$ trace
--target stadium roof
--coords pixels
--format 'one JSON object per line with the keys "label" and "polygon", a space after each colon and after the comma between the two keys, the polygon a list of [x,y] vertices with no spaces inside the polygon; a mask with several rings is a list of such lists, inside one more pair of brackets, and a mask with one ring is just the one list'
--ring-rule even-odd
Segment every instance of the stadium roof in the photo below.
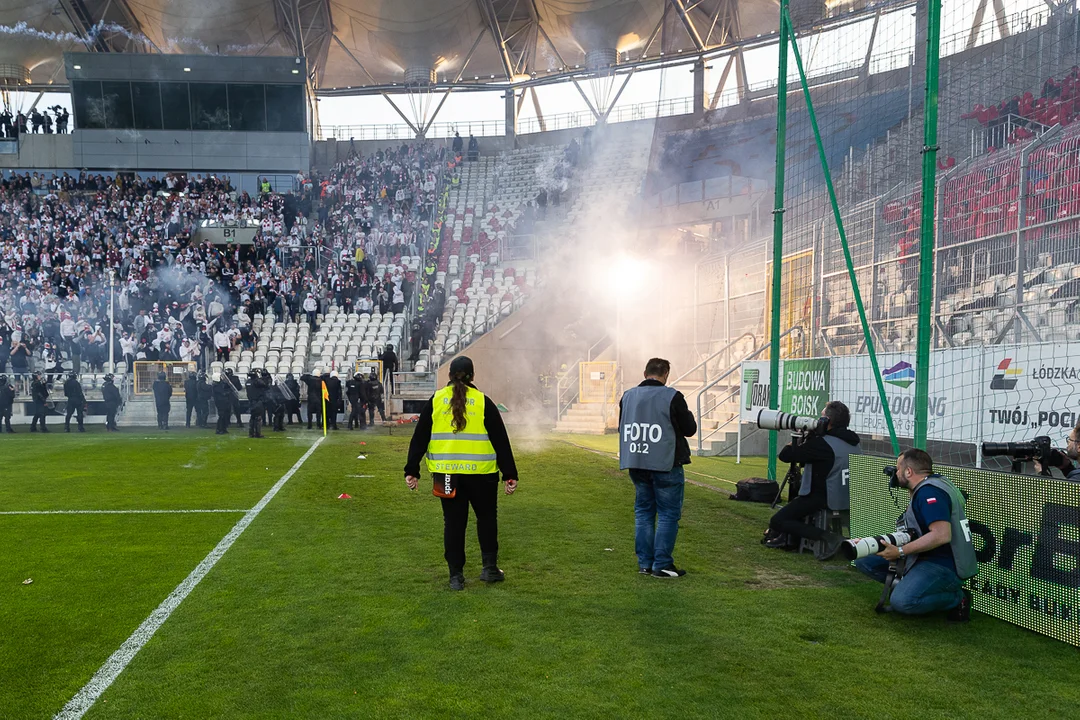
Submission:
{"label": "stadium roof", "polygon": [[66,82],[61,57],[67,51],[306,55],[315,87],[322,90],[401,85],[407,68],[435,71],[438,83],[467,82],[506,83],[508,79],[556,77],[575,67],[610,61],[612,48],[618,51],[619,63],[632,63],[648,56],[692,54],[776,30],[778,12],[776,0],[58,0],[0,0],[0,77],[5,64],[26,67],[35,86]]}

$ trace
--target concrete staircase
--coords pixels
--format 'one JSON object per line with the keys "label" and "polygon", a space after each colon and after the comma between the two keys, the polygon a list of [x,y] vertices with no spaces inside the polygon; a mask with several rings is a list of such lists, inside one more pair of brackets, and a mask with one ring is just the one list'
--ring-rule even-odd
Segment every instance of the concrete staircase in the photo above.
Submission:
{"label": "concrete staircase", "polygon": [[555,431],[563,433],[603,435],[610,428],[614,428],[617,423],[617,406],[600,403],[575,403],[556,424]]}

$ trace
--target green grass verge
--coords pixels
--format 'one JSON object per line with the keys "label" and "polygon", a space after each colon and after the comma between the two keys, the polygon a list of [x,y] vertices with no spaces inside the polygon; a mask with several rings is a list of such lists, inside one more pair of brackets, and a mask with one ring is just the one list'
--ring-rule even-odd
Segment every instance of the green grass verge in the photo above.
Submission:
{"label": "green grass verge", "polygon": [[[709,489],[689,486],[676,554],[688,577],[668,582],[636,575],[633,548],[632,486],[610,458],[551,439],[519,444],[521,487],[513,497],[500,499],[501,560],[508,582],[488,588],[477,580],[479,550],[470,536],[467,591],[447,590],[439,506],[429,492],[408,493],[400,477],[408,436],[381,437],[335,434],[312,456],[92,709],[90,718],[300,718],[563,717],[878,718],[916,714],[919,718],[1075,716],[1080,708],[1074,677],[1076,649],[981,615],[968,626],[948,626],[942,618],[879,617],[872,612],[880,588],[844,565],[764,549],[758,542],[770,511],[764,506],[736,503]],[[80,564],[105,568],[71,576],[102,589],[58,603],[101,618],[93,647],[80,653],[56,651],[37,666],[47,673],[48,696],[14,717],[49,717],[228,529],[225,517],[138,516],[139,520],[166,530],[145,537],[105,536],[101,553],[84,553]],[[175,577],[150,564],[130,564],[128,586],[157,584],[140,612],[109,613],[119,582],[104,559],[131,546],[176,557]],[[729,481],[761,472],[753,464],[695,460],[691,468]],[[195,521],[216,519],[222,527],[191,530],[203,538],[187,554],[174,549],[177,527],[196,528]],[[59,646],[56,632],[15,619],[16,636]],[[259,458],[287,449],[285,468],[303,452],[280,438],[260,445]],[[53,529],[58,549],[78,542],[78,523]],[[7,707],[13,674],[0,666],[0,707]],[[20,542],[16,523],[1,519],[8,542]],[[95,452],[116,452],[104,437]]]}

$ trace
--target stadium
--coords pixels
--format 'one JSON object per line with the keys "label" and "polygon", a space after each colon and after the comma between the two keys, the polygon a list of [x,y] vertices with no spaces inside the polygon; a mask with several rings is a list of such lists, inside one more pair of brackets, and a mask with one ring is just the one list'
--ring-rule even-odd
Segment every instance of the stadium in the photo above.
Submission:
{"label": "stadium", "polygon": [[30,0],[0,3],[0,698],[3,718],[688,717],[1076,717],[1080,708],[1072,672],[1080,639],[1080,125],[1080,7],[1075,0],[332,0]]}

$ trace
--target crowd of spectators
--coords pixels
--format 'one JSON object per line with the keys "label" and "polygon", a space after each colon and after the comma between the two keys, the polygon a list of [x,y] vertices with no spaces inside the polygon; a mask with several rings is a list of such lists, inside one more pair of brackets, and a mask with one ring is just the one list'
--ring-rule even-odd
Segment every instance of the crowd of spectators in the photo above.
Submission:
{"label": "crowd of spectators", "polygon": [[[0,372],[60,371],[63,366],[101,371],[109,357],[110,277],[115,321],[114,359],[130,368],[135,360],[192,360],[202,364],[258,342],[250,323],[255,314],[271,312],[278,321],[304,318],[311,322],[333,302],[349,312],[402,312],[413,296],[417,276],[400,265],[403,255],[420,256],[426,248],[436,210],[436,189],[447,151],[426,143],[402,146],[366,157],[355,155],[336,165],[326,176],[298,174],[295,191],[287,193],[237,191],[225,177],[173,174],[143,180],[133,174],[15,175],[0,182]],[[257,228],[251,246],[213,244],[198,235],[200,221],[249,224]]]}

